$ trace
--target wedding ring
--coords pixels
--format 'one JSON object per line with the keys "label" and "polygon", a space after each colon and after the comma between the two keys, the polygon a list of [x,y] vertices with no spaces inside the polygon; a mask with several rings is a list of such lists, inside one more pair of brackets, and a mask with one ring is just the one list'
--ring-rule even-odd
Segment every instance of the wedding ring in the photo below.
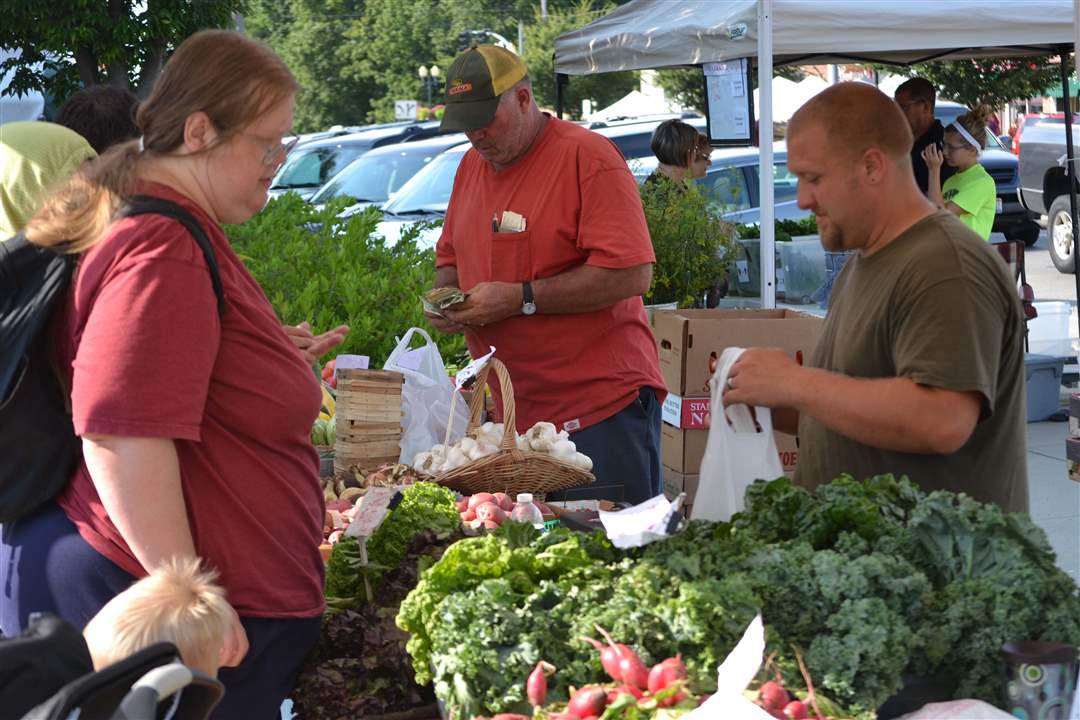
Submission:
{"label": "wedding ring", "polygon": [[726,381],[726,386],[728,390],[733,390],[733,386],[732,383],[731,378],[727,378]]}

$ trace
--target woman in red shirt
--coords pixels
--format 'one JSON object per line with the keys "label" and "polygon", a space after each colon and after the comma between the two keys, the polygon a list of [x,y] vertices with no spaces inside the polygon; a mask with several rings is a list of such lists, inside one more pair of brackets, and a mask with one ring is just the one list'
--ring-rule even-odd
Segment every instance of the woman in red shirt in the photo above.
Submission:
{"label": "woman in red shirt", "polygon": [[[213,717],[274,718],[306,654],[318,637],[323,609],[323,564],[318,552],[324,508],[310,426],[320,410],[320,389],[308,361],[286,333],[260,288],[229,245],[220,225],[243,222],[264,206],[271,178],[287,152],[297,84],[285,64],[267,47],[231,31],[204,31],[191,36],[176,50],[136,118],[143,137],[107,152],[53,196],[29,223],[26,236],[35,243],[82,253],[67,301],[55,318],[56,356],[69,378],[74,429],[82,439],[83,459],[58,501],[4,528],[0,554],[0,620],[4,634],[19,633],[31,612],[51,611],[82,627],[111,597],[170,557],[197,556],[219,573],[235,617],[221,654],[226,695]],[[158,214],[113,220],[119,207],[133,194],[156,196],[180,205],[200,223],[216,255],[225,302],[220,313],[207,262],[193,237],[178,221]]]}

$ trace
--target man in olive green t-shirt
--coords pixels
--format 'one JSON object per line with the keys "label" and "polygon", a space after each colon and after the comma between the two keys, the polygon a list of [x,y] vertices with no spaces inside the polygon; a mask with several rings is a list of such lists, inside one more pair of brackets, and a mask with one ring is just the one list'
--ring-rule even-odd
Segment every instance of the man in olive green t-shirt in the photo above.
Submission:
{"label": "man in olive green t-shirt", "polygon": [[795,482],[812,488],[847,472],[861,479],[882,473],[904,474],[927,491],[942,489],[966,493],[980,501],[996,503],[1009,512],[1028,510],[1022,313],[1017,293],[1005,266],[990,247],[950,213],[936,210],[915,185],[910,164],[911,132],[898,107],[875,88],[859,83],[841,83],[812,98],[788,123],[788,167],[799,177],[798,205],[815,212],[823,245],[829,250],[856,250],[835,284],[823,332],[809,367],[801,367],[782,350],[750,348],[732,368],[724,404],[744,403],[774,408],[774,426],[790,432],[799,429],[800,455]]}

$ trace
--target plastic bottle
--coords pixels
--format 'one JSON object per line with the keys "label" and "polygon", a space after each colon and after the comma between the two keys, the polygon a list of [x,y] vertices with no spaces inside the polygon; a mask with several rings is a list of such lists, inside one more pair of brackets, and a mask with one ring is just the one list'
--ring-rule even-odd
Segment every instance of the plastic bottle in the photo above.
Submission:
{"label": "plastic bottle", "polygon": [[517,495],[516,499],[516,503],[511,513],[511,519],[518,522],[528,523],[539,529],[543,529],[544,523],[542,514],[538,507],[533,503],[533,495],[529,493],[522,493]]}

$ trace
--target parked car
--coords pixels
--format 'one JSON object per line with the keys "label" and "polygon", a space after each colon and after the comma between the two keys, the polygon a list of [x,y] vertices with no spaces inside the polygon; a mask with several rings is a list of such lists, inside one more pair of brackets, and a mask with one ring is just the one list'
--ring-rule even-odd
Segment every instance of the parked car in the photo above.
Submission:
{"label": "parked car", "polygon": [[[739,224],[757,224],[760,219],[760,150],[756,147],[716,148],[711,153],[712,164],[708,168],[705,176],[695,181],[709,200],[722,214],[725,219]],[[810,211],[799,209],[796,202],[797,179],[788,169],[786,163],[786,143],[778,142],[773,145],[774,210],[776,219],[800,219],[810,216]],[[640,183],[659,166],[655,155],[630,161],[630,167]]]}
{"label": "parked car", "polygon": [[[1066,143],[1064,118],[1045,117],[1028,120],[1025,124],[1024,136],[1019,158],[1020,176],[1020,200],[1025,207],[1039,218],[1039,223],[1048,230],[1050,256],[1056,268],[1063,273],[1072,273],[1075,269],[1075,259],[1073,251],[1073,223],[1069,195],[1069,182],[1066,176]],[[1074,149],[1080,148],[1080,133],[1074,123],[1072,128]]]}
{"label": "parked car", "polygon": [[[458,166],[471,145],[465,143],[450,148],[434,159],[402,186],[383,206],[384,218],[377,231],[391,244],[395,243],[407,225],[422,220],[439,220],[445,215]],[[609,138],[629,161],[652,156],[650,145],[652,134],[659,121],[653,120],[642,123],[628,123],[600,128],[593,131]],[[433,247],[441,233],[437,227],[421,233],[420,242],[422,246]],[[702,129],[705,122],[702,117],[686,121]]]}
{"label": "parked car", "polygon": [[310,199],[318,189],[359,156],[373,148],[400,142],[426,138],[441,134],[438,121],[406,122],[375,126],[353,133],[312,141],[297,146],[288,156],[271,183],[268,195],[272,197],[291,190],[297,192],[303,199]]}
{"label": "parked car", "polygon": [[[986,133],[986,146],[980,155],[980,162],[996,183],[997,209],[991,232],[1000,232],[1009,240],[1020,240],[1030,247],[1037,242],[1040,231],[1035,215],[1022,205],[1018,193],[1020,182],[1018,158],[1011,153],[988,127]],[[938,100],[935,109],[935,116],[945,127],[969,109],[961,104]]]}
{"label": "parked car", "polygon": [[1025,125],[1031,122],[1049,118],[1059,120],[1062,124],[1064,121],[1064,113],[1052,113],[1048,114],[1040,113],[1026,113],[1020,117],[1015,134],[1011,139],[1011,144],[1007,147],[1018,157],[1020,153],[1021,139]]}
{"label": "parked car", "polygon": [[357,158],[318,190],[311,198],[311,203],[322,204],[336,197],[347,196],[357,201],[342,214],[353,214],[373,204],[381,205],[419,171],[444,151],[457,145],[469,142],[463,133],[456,133],[415,141],[382,146],[371,150]]}

